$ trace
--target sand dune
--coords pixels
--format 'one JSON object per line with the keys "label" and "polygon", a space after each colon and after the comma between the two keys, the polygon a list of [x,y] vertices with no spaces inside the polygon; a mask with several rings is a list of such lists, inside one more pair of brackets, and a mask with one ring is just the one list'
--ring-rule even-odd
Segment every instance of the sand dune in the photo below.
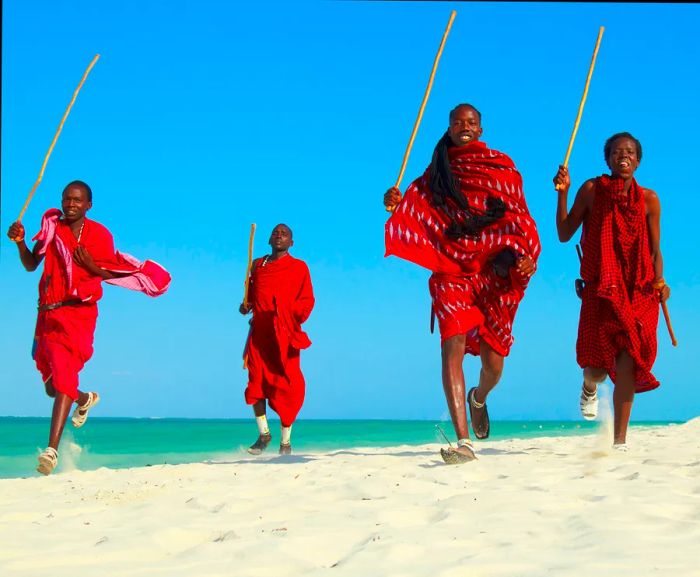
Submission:
{"label": "sand dune", "polygon": [[271,454],[256,458],[234,453],[215,463],[157,466],[125,470],[72,471],[45,478],[0,480],[0,574],[13,577],[64,576],[211,576],[382,575],[479,576],[606,575],[642,577],[648,575],[699,576],[696,548],[700,542],[700,418],[683,425],[631,429],[628,453],[611,451],[607,433],[585,436],[478,442],[479,461],[459,466],[443,465],[436,445],[346,450],[281,457]]}

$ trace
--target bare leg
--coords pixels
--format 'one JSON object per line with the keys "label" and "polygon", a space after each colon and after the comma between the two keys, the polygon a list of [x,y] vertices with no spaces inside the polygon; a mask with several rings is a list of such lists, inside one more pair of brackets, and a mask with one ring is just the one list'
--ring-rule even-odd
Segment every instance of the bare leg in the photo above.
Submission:
{"label": "bare leg", "polygon": [[56,396],[54,401],[50,428],[50,432],[48,446],[58,451],[59,443],[63,432],[66,421],[72,405],[74,401],[67,395],[60,392],[56,392]]}
{"label": "bare leg", "polygon": [[588,396],[591,396],[597,392],[597,386],[604,381],[607,376],[607,371],[603,369],[591,367],[586,367],[583,371],[583,389]]}
{"label": "bare leg", "polygon": [[88,403],[89,398],[89,394],[78,390],[78,398],[76,402],[81,407]]}
{"label": "bare leg", "polygon": [[44,383],[45,389],[47,396],[52,397],[50,398],[55,398],[56,394],[56,391],[52,383],[52,377],[48,377],[50,378],[45,382]]}
{"label": "bare leg", "polygon": [[475,400],[479,403],[485,403],[487,396],[500,380],[503,371],[504,361],[504,357],[496,352],[490,345],[483,340],[480,341],[480,355],[482,366],[480,373],[479,385],[474,393]]}
{"label": "bare leg", "polygon": [[498,353],[482,339],[480,345],[480,356],[482,364],[478,386],[468,393],[467,398],[472,429],[477,439],[485,439],[489,437],[490,431],[490,424],[486,404],[486,398],[500,380],[503,371],[504,357]]}
{"label": "bare leg", "polygon": [[266,400],[262,399],[253,404],[254,415],[257,417],[264,416],[266,415]]}
{"label": "bare leg", "polygon": [[613,394],[614,416],[614,445],[620,445],[625,444],[628,425],[629,423],[635,392],[635,364],[633,360],[626,351],[622,351],[618,356],[616,360],[616,381]]}
{"label": "bare leg", "polygon": [[444,391],[453,426],[458,439],[468,439],[469,435],[466,411],[465,379],[462,366],[464,358],[466,335],[457,335],[446,340],[442,346],[442,378]]}
{"label": "bare leg", "polygon": [[[44,383],[45,389],[47,396],[54,398],[56,397],[56,391],[52,383],[52,377],[48,377],[50,378]],[[78,398],[75,402],[80,406],[84,406],[88,402],[89,398],[89,394],[78,390]]]}

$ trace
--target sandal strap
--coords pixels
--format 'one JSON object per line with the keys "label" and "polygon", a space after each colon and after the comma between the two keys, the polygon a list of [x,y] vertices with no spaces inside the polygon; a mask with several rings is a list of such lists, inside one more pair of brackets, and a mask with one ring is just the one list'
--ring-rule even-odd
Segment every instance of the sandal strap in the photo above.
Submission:
{"label": "sandal strap", "polygon": [[477,402],[475,398],[476,388],[473,388],[469,400],[470,405],[474,408],[477,409],[481,409],[485,406],[485,402],[481,403]]}

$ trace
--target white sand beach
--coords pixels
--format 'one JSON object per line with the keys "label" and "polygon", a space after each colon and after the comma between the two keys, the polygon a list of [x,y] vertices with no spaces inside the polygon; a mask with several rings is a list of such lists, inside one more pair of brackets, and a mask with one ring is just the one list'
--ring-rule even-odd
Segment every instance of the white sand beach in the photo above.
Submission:
{"label": "white sand beach", "polygon": [[529,576],[556,575],[589,576],[700,575],[697,550],[700,539],[700,418],[681,425],[631,429],[628,453],[612,451],[607,434],[478,442],[479,461],[452,467],[441,462],[437,445],[413,446],[300,454],[282,459],[274,453],[255,458],[237,453],[216,463],[157,466],[124,470],[73,471],[42,478],[0,480],[0,575],[16,577],[60,576],[291,576],[302,575]]}

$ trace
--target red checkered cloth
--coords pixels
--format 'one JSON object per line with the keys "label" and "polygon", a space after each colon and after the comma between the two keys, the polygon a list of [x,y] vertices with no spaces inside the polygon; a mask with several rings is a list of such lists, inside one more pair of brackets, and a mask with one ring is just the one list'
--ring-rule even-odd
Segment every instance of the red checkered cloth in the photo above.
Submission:
{"label": "red checkered cloth", "polygon": [[438,319],[442,341],[458,334],[467,334],[466,353],[479,354],[480,336],[502,355],[507,355],[513,342],[511,331],[514,316],[527,284],[515,275],[512,267],[508,277],[502,278],[495,274],[491,260],[505,249],[511,249],[515,254],[529,256],[535,264],[541,249],[536,225],[529,212],[523,193],[521,176],[508,156],[478,141],[465,146],[449,148],[450,167],[472,212],[486,211],[488,197],[501,199],[505,205],[505,215],[482,230],[478,237],[448,238],[445,232],[455,217],[459,219],[459,209],[452,199],[447,199],[445,211],[433,205],[429,183],[430,168],[410,185],[401,202],[387,222],[385,228],[386,256],[394,255],[434,271],[429,284],[435,313]]}
{"label": "red checkered cloth", "polygon": [[657,329],[659,313],[659,302],[653,286],[655,274],[649,246],[644,190],[633,180],[627,194],[623,193],[624,180],[603,175],[596,179],[595,198],[590,215],[584,222],[581,244],[583,251],[581,276],[586,283],[583,292],[577,344],[577,362],[582,368],[591,367],[606,369],[614,383],[616,379],[615,362],[619,352],[626,349],[636,364],[635,384],[637,393],[657,388],[660,384],[651,373],[657,350]]}

